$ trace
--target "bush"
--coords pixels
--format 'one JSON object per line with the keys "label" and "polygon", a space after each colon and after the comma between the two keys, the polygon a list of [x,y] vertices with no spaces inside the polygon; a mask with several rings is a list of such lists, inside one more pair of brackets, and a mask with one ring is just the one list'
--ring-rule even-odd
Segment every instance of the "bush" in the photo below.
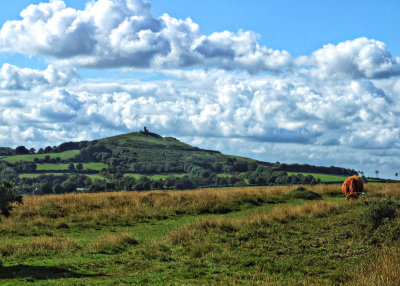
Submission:
{"label": "bush", "polygon": [[0,187],[0,215],[7,217],[9,216],[11,211],[13,207],[13,203],[17,202],[18,203],[22,203],[22,196],[18,195],[17,196],[13,187],[13,184],[6,181],[3,181]]}
{"label": "bush", "polygon": [[366,226],[375,229],[379,227],[383,222],[385,218],[389,220],[394,219],[397,215],[396,213],[398,206],[396,203],[391,200],[375,200],[367,203],[368,205],[362,216],[362,220]]}
{"label": "bush", "polygon": [[291,198],[297,199],[312,200],[318,200],[322,199],[322,196],[319,194],[315,192],[308,190],[303,187],[299,187],[294,190],[290,192],[288,196]]}

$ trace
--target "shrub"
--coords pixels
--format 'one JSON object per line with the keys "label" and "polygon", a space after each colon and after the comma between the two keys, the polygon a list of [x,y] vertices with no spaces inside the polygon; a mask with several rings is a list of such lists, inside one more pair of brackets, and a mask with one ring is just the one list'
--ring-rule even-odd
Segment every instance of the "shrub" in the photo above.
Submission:
{"label": "shrub", "polygon": [[[9,216],[11,211],[13,207],[13,203],[17,202],[18,203],[22,203],[22,196],[16,195],[13,186],[13,184],[6,181],[3,181],[0,187],[0,215],[7,217]],[[1,265],[1,260],[0,262],[0,267]]]}
{"label": "shrub", "polygon": [[368,202],[368,205],[361,218],[365,225],[373,229],[377,228],[383,223],[384,219],[390,220],[396,218],[396,213],[398,206],[396,203],[391,200],[376,200]]}
{"label": "shrub", "polygon": [[0,215],[2,215],[8,217],[13,207],[13,203],[17,202],[18,203],[22,203],[22,196],[18,195],[17,196],[13,187],[13,184],[6,181],[3,181],[0,187]]}
{"label": "shrub", "polygon": [[318,200],[322,199],[322,196],[319,194],[315,192],[308,190],[303,187],[299,187],[289,193],[288,196],[291,198],[297,199],[312,200]]}

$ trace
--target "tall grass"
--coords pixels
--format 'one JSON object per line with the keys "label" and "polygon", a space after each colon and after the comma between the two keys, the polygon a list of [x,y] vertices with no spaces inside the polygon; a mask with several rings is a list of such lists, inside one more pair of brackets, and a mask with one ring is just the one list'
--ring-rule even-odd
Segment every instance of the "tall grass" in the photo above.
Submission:
{"label": "tall grass", "polygon": [[[2,237],[0,252],[5,268],[21,261],[35,261],[38,265],[43,260],[61,261],[65,258],[74,266],[76,256],[84,257],[87,262],[80,262],[87,271],[91,271],[98,266],[107,276],[120,278],[131,272],[136,276],[143,272],[143,283],[166,281],[172,276],[179,277],[170,283],[187,284],[203,281],[224,285],[322,285],[339,272],[340,283],[348,281],[350,275],[343,275],[342,269],[349,269],[354,277],[351,285],[399,285],[400,251],[394,248],[390,248],[368,261],[363,258],[378,252],[375,245],[365,244],[359,236],[353,236],[353,231],[357,231],[353,218],[359,216],[365,206],[363,200],[372,199],[378,196],[391,197],[397,196],[398,185],[366,185],[366,195],[357,202],[347,202],[341,192],[340,185],[327,185],[307,186],[308,189],[323,195],[325,200],[308,202],[291,201],[288,195],[296,186],[213,189],[183,191],[117,192],[113,193],[28,196],[24,198],[24,204],[16,206],[10,217],[0,220],[0,233]],[[243,212],[226,216],[205,215],[196,217],[196,214],[219,214],[239,209]],[[267,203],[275,204],[254,209],[248,207]],[[172,219],[156,222],[148,219],[163,219],[175,215]],[[358,269],[358,258],[362,258],[365,263]],[[302,276],[302,284],[295,280]],[[299,240],[304,248],[298,249]],[[341,195],[342,199],[329,197]],[[136,223],[139,219],[147,223]],[[203,277],[208,280],[194,280]]]}
{"label": "tall grass", "polygon": [[89,244],[87,248],[91,251],[104,253],[108,252],[116,253],[124,250],[126,246],[130,245],[134,245],[138,244],[138,241],[126,233],[122,233],[118,234],[109,234],[103,235],[98,238],[94,241]]}
{"label": "tall grass", "polygon": [[266,202],[274,202],[280,199],[289,191],[279,188],[262,188],[224,189],[215,189],[184,191],[123,192],[88,194],[68,194],[62,195],[28,196],[24,197],[24,204],[16,207],[9,219],[5,219],[0,224],[0,229],[12,229],[12,224],[25,223],[31,226],[46,224],[62,221],[73,223],[95,224],[112,223],[117,221],[132,222],[140,219],[155,218],[165,218],[173,215],[182,214],[224,213],[238,209],[239,205],[244,203],[255,204]]}
{"label": "tall grass", "polygon": [[25,256],[44,256],[63,253],[75,251],[81,247],[77,244],[74,240],[67,238],[57,236],[53,237],[43,236],[41,237],[37,237],[32,240],[16,243],[2,243],[0,246],[0,252],[2,256],[9,256],[13,255],[18,257]]}
{"label": "tall grass", "polygon": [[385,248],[378,254],[363,263],[358,271],[354,271],[352,281],[347,284],[352,285],[377,286],[395,286],[400,285],[400,250],[396,247],[392,247],[388,248]]}
{"label": "tall grass", "polygon": [[396,183],[392,184],[370,184],[364,185],[365,187],[366,198],[388,198],[398,200],[400,199],[400,185],[399,183]]}
{"label": "tall grass", "polygon": [[315,202],[311,202],[300,206],[292,206],[285,204],[274,208],[270,211],[250,215],[244,218],[237,218],[229,220],[225,218],[220,219],[206,218],[196,222],[185,225],[170,232],[170,238],[173,244],[187,244],[192,242],[190,241],[201,239],[209,230],[216,230],[229,233],[238,231],[239,230],[250,225],[264,224],[273,222],[286,223],[292,220],[308,217],[323,217],[328,216],[339,211],[339,209],[345,205],[345,203],[336,203],[330,202],[319,201]]}
{"label": "tall grass", "polygon": [[[42,226],[55,227],[62,225],[66,226],[81,225],[86,227],[102,225],[112,225],[116,224],[129,225],[139,220],[148,219],[164,219],[175,215],[188,214],[219,214],[237,210],[244,204],[257,205],[264,203],[284,203],[287,198],[287,194],[298,186],[278,186],[276,187],[259,187],[191,190],[187,191],[160,191],[138,192],[122,192],[87,194],[68,194],[60,195],[28,196],[24,197],[24,204],[15,207],[10,218],[3,219],[0,223],[0,231],[23,234],[24,233],[33,234],[36,230],[40,236],[39,230]],[[400,198],[399,190],[400,184],[390,185],[366,185],[366,194],[363,198],[385,197]],[[343,196],[339,185],[315,185],[307,188],[325,197],[330,196]],[[285,207],[284,214],[274,213],[275,219],[287,220],[296,209]],[[319,207],[329,208],[329,203],[322,203]],[[322,213],[330,210],[324,209]]]}
{"label": "tall grass", "polygon": [[275,208],[272,211],[260,214],[258,213],[248,217],[248,223],[265,223],[276,222],[285,223],[295,219],[309,217],[324,217],[336,212],[345,204],[343,203],[337,203],[321,201],[312,202],[299,206],[290,206],[286,205]]}

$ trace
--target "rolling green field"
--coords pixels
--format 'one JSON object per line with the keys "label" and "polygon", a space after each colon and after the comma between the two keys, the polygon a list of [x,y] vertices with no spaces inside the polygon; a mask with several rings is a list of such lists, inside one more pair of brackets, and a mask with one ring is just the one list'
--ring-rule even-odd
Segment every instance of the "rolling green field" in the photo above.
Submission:
{"label": "rolling green field", "polygon": [[90,179],[94,181],[94,180],[98,179],[97,180],[105,181],[103,180],[108,181],[108,179],[101,175],[97,174],[86,174],[85,176],[89,177]]}
{"label": "rolling green field", "polygon": [[327,182],[343,182],[349,177],[347,176],[342,176],[326,174],[308,173],[289,172],[287,172],[289,176],[290,175],[295,174],[293,175],[300,174],[301,174],[305,176],[310,175],[317,179],[320,179],[322,183]]}
{"label": "rolling green field", "polygon": [[27,173],[19,174],[19,178],[38,178],[40,176],[45,175],[49,175],[58,176],[65,175],[62,173],[54,173],[48,172],[50,173]]}
{"label": "rolling green field", "polygon": [[[59,164],[53,163],[38,163],[37,166],[37,170],[43,170],[47,171],[56,170],[68,170],[68,165],[70,164],[66,164],[58,163]],[[106,169],[110,167],[107,164],[103,163],[95,162],[91,162],[89,163],[83,163],[83,169],[85,170],[89,169],[93,170],[100,171],[104,168]],[[75,169],[78,163],[74,163],[74,164]]]}
{"label": "rolling green field", "polygon": [[38,163],[37,165],[36,163],[37,169],[38,170],[68,170],[68,165],[70,164],[62,164],[44,163]]}
{"label": "rolling green field", "polygon": [[64,160],[72,158],[81,152],[78,150],[70,150],[65,152],[57,153],[37,154],[16,155],[12,156],[8,156],[4,157],[1,159],[10,163],[15,163],[19,161],[22,161],[33,162],[35,158],[41,159],[45,159],[47,155],[51,158],[55,158],[60,157],[60,159]]}
{"label": "rolling green field", "polygon": [[[98,171],[101,171],[103,169],[107,169],[110,167],[107,164],[99,162],[92,162],[88,163],[83,163],[83,169],[85,170],[90,169]],[[77,164],[75,162],[75,168]]]}
{"label": "rolling green field", "polygon": [[1,253],[0,285],[336,285],[399,285],[400,253],[398,246],[400,239],[400,220],[395,211],[391,217],[372,216],[377,205],[388,210],[398,208],[394,203],[400,200],[400,184],[366,186],[367,194],[358,201],[348,202],[340,194],[340,185],[319,185],[306,188],[322,196],[321,200],[311,201],[292,196],[295,186],[216,189],[208,189],[192,191],[176,191],[128,192],[92,194],[73,194],[23,197],[25,202],[14,209],[10,218],[4,218],[0,221]]}
{"label": "rolling green field", "polygon": [[136,179],[139,179],[144,176],[151,178],[153,180],[165,179],[170,176],[178,177],[182,177],[188,174],[182,173],[178,173],[160,174],[144,174],[130,173],[126,173],[125,172],[124,177],[132,177]]}
{"label": "rolling green field", "polygon": [[[45,175],[49,175],[56,176],[67,175],[64,173],[54,173],[48,172],[50,173],[45,172],[47,173],[24,173],[19,175],[19,178],[37,178],[40,176]],[[104,176],[97,174],[85,174],[85,176],[90,178],[90,179],[94,180],[98,179],[104,181],[102,180],[109,181]]]}

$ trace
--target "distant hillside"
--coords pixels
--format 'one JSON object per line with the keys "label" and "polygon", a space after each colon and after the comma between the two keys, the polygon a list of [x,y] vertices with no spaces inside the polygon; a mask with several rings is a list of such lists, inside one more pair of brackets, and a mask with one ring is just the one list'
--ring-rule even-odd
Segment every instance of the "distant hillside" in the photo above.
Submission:
{"label": "distant hillside", "polygon": [[[25,146],[20,146],[15,149],[5,148],[0,148],[0,179],[14,180],[21,193],[61,193],[77,191],[97,191],[165,189],[185,189],[209,186],[279,185],[288,184],[314,184],[320,182],[311,175],[304,175],[298,173],[321,173],[337,175],[352,175],[356,171],[335,167],[321,167],[295,164],[291,165],[258,161],[242,157],[222,154],[217,151],[200,149],[189,145],[171,137],[163,137],[145,130],[92,141],[66,142],[57,146],[42,148],[37,151],[32,148],[28,150]],[[287,172],[296,172],[289,175]]]}

